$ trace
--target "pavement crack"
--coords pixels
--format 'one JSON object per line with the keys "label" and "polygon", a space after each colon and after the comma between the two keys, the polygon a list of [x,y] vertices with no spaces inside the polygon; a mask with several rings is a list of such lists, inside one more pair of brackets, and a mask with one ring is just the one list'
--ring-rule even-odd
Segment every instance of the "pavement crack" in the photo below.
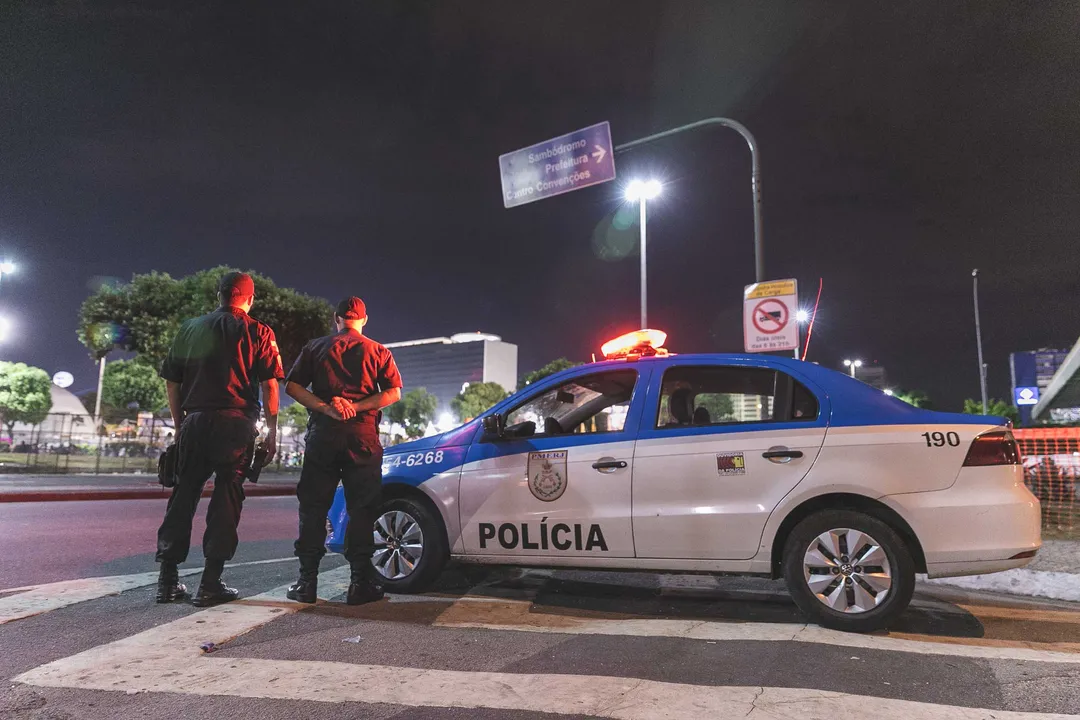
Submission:
{"label": "pavement crack", "polygon": [[744,717],[749,717],[757,708],[758,710],[757,702],[765,692],[765,688],[763,686],[759,686],[753,699],[752,698],[751,707]]}

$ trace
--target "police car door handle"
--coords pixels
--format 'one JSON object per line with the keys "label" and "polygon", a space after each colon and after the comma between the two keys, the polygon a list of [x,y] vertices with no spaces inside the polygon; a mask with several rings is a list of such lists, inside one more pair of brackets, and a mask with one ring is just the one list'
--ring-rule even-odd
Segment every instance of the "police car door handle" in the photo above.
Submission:
{"label": "police car door handle", "polygon": [[612,458],[603,458],[592,464],[592,467],[600,472],[611,473],[618,469],[624,469],[628,465],[626,461],[616,460]]}
{"label": "police car door handle", "polygon": [[791,460],[803,457],[803,452],[780,447],[775,447],[768,450],[762,454],[762,457],[771,461],[781,463],[791,462]]}

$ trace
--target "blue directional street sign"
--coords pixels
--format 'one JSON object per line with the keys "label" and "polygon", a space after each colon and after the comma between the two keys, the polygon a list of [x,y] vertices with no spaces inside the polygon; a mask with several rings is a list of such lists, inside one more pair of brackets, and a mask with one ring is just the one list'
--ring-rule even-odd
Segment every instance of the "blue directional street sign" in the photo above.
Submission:
{"label": "blue directional street sign", "polygon": [[1014,391],[1014,401],[1017,406],[1031,405],[1035,405],[1039,402],[1040,392],[1038,387],[1017,387]]}
{"label": "blue directional street sign", "polygon": [[603,122],[598,124],[503,155],[499,158],[504,206],[509,208],[615,179],[615,171],[609,123]]}

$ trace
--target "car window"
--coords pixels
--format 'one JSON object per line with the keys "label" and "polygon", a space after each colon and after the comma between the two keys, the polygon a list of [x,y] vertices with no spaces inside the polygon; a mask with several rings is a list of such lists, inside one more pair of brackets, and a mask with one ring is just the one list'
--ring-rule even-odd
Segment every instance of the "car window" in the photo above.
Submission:
{"label": "car window", "polygon": [[816,419],[818,411],[817,399],[807,389],[788,375],[770,369],[721,366],[705,367],[674,367],[666,371],[663,377],[660,400],[657,415],[657,428],[665,428],[727,424]]}
{"label": "car window", "polygon": [[524,437],[613,432],[621,432],[624,428],[638,373],[632,370],[620,370],[593,374],[573,379],[529,398],[506,414],[506,435],[512,437]]}

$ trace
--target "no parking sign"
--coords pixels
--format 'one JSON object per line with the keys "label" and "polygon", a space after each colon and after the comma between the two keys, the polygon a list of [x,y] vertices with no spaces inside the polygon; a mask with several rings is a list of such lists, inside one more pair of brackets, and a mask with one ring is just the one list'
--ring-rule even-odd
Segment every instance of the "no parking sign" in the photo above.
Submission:
{"label": "no parking sign", "polygon": [[746,352],[763,352],[793,350],[799,348],[799,333],[795,315],[797,310],[797,283],[794,278],[753,284],[744,288],[744,344]]}

